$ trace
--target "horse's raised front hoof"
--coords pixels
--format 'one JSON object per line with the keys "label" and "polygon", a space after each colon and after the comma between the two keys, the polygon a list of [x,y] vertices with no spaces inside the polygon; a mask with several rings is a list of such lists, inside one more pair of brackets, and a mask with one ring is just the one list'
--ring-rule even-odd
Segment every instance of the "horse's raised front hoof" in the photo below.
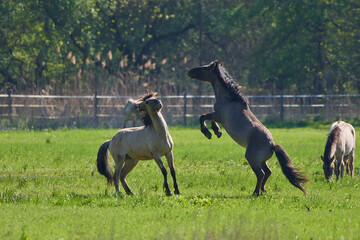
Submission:
{"label": "horse's raised front hoof", "polygon": [[205,128],[206,129],[202,129],[201,132],[209,139],[211,139],[212,135],[209,130]]}
{"label": "horse's raised front hoof", "polygon": [[212,136],[213,135],[209,132],[210,133],[206,133],[205,136],[210,140]]}
{"label": "horse's raised front hoof", "polygon": [[222,133],[219,129],[217,132],[215,132],[216,135],[219,139],[222,135]]}

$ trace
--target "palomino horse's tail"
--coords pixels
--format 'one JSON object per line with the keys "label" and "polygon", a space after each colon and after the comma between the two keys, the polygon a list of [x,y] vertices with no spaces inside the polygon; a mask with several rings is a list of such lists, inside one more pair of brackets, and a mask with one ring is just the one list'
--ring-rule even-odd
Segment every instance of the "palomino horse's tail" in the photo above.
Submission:
{"label": "palomino horse's tail", "polygon": [[107,179],[108,184],[111,185],[113,182],[113,173],[110,163],[109,165],[108,154],[108,149],[110,142],[110,140],[107,140],[100,146],[97,157],[97,168],[100,174],[104,175]]}
{"label": "palomino horse's tail", "polygon": [[284,149],[279,145],[275,145],[274,148],[275,153],[278,160],[280,164],[282,171],[287,178],[290,182],[293,185],[298,188],[306,195],[306,191],[302,185],[301,184],[310,181],[305,176],[298,172],[297,171],[297,170],[293,165],[288,155]]}

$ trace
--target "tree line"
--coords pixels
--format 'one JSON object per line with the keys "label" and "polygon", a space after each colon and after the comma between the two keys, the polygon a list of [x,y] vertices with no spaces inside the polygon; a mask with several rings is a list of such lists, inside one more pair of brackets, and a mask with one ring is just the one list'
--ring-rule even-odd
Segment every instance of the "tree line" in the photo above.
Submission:
{"label": "tree line", "polygon": [[164,94],[182,94],[184,90],[196,94],[211,93],[208,86],[190,79],[185,75],[188,69],[217,59],[222,60],[232,76],[244,87],[244,91],[271,94],[275,94],[284,91],[291,93],[349,93],[360,92],[360,3],[356,0],[299,0],[293,1],[273,0],[110,0],[9,0],[0,2],[0,93],[11,89],[16,92],[51,94],[78,93],[88,93],[96,91],[100,93],[134,95],[141,93],[146,89],[154,90]]}

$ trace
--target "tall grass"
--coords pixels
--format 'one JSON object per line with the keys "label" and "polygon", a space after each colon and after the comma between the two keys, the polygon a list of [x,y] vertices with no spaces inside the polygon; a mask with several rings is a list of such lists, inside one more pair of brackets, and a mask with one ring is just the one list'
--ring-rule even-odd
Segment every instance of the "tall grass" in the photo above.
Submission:
{"label": "tall grass", "polygon": [[[355,175],[353,179],[346,175],[342,181],[329,183],[325,182],[320,157],[324,150],[328,126],[316,128],[301,128],[271,129],[275,142],[283,146],[290,156],[295,166],[301,168],[312,180],[307,186],[308,196],[304,195],[290,184],[282,173],[275,156],[268,161],[269,165],[273,172],[267,184],[267,193],[257,198],[251,195],[255,187],[256,178],[244,157],[245,150],[234,143],[226,133],[219,139],[207,140],[198,129],[171,128],[170,132],[175,142],[174,155],[181,196],[166,197],[162,187],[162,175],[154,161],[141,161],[126,179],[136,196],[127,196],[121,188],[121,194],[116,194],[113,186],[107,187],[105,178],[97,173],[95,162],[97,151],[102,142],[115,134],[117,130],[70,130],[66,129],[53,131],[4,131],[0,133],[0,239],[194,239],[341,239],[358,239],[360,235],[360,202],[358,157],[355,157]],[[170,187],[173,181],[169,178]]]}

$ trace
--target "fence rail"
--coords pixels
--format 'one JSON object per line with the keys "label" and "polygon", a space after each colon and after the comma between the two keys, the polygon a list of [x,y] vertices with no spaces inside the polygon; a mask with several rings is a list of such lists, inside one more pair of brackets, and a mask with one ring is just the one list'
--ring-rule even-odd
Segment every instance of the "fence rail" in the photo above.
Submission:
{"label": "fence rail", "polygon": [[[52,126],[57,127],[63,125],[68,125],[82,127],[95,127],[102,126],[117,127],[122,126],[124,120],[122,111],[127,101],[132,96],[112,96],[98,95],[96,91],[94,95],[82,96],[39,95],[9,94],[0,94],[0,117],[1,123],[0,128],[11,126],[12,123],[19,121],[39,128],[43,127]],[[294,121],[311,118],[333,119],[338,118],[352,118],[359,117],[360,109],[360,94],[322,95],[284,95],[260,95],[248,96],[250,107],[254,114],[259,118],[263,120]],[[198,96],[196,95],[188,95],[185,91],[184,94],[179,96],[157,96],[163,101],[164,105],[163,113],[169,125],[181,124],[186,125],[196,122],[201,114],[213,111],[213,105],[215,101],[215,97],[211,95]]]}

